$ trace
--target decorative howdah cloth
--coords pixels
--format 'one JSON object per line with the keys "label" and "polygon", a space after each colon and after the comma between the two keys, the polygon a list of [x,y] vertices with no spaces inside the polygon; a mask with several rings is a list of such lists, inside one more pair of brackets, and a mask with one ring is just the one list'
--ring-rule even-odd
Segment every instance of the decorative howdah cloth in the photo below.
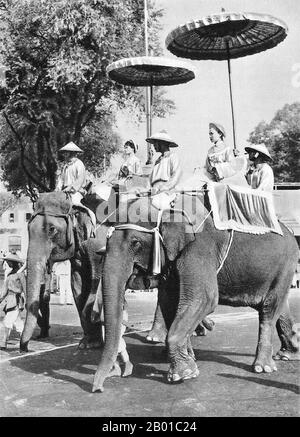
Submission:
{"label": "decorative howdah cloth", "polygon": [[217,229],[222,230],[231,229],[242,232],[256,234],[263,234],[269,232],[274,232],[283,235],[275,212],[272,193],[256,189],[256,190],[249,188],[232,185],[226,185],[221,183],[209,182],[207,186],[209,199],[212,210],[214,223]]}

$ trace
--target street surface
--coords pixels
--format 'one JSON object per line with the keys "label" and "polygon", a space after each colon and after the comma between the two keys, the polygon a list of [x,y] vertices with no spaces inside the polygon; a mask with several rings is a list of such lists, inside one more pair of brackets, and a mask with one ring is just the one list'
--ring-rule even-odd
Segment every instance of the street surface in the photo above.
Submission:
{"label": "street surface", "polygon": [[[300,412],[299,395],[299,362],[278,362],[278,371],[271,374],[253,374],[251,368],[257,343],[258,327],[257,312],[248,308],[235,308],[219,306],[212,316],[216,323],[215,329],[204,337],[193,337],[193,345],[200,373],[199,377],[179,384],[171,385],[165,380],[168,367],[163,344],[154,345],[146,342],[146,334],[152,323],[157,296],[155,291],[127,293],[130,328],[126,334],[129,355],[134,365],[133,375],[127,378],[114,377],[106,380],[104,393],[91,393],[93,378],[101,352],[97,350],[78,351],[77,347],[82,332],[74,304],[61,306],[57,295],[51,295],[51,337],[45,341],[30,341],[30,354],[22,355],[18,352],[19,342],[18,333],[12,332],[7,351],[1,352],[1,362],[0,367],[1,385],[0,416],[5,417],[43,416],[76,417],[205,417],[231,416],[236,417],[298,417]],[[290,304],[294,319],[300,327],[300,289],[292,289],[290,293]],[[274,341],[274,350],[280,349],[277,335]]]}

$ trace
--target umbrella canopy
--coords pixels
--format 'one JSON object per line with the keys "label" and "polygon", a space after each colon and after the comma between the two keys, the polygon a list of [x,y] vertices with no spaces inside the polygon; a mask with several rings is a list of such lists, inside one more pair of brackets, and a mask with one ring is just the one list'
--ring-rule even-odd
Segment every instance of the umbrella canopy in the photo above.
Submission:
{"label": "umbrella canopy", "polygon": [[209,16],[182,25],[170,32],[166,39],[166,45],[169,51],[179,57],[187,58],[195,60],[227,60],[233,131],[234,150],[236,147],[235,121],[231,79],[231,70],[230,59],[251,55],[268,49],[274,47],[287,37],[288,28],[284,22],[276,18],[269,15],[253,13],[233,13],[223,12]]}
{"label": "umbrella canopy", "polygon": [[287,37],[288,28],[284,22],[276,18],[269,15],[253,13],[233,13],[223,12],[192,21],[178,27],[169,33],[166,39],[166,45],[169,51],[177,56],[185,58],[201,60],[205,59],[218,60],[227,60],[229,55],[231,59],[254,54],[268,49],[274,47]]}
{"label": "umbrella canopy", "polygon": [[[179,61],[175,59],[170,59],[162,57],[141,56],[137,57],[125,58],[112,63],[107,68],[107,72],[110,78],[124,85],[150,87],[150,100],[147,89],[146,107],[147,127],[147,137],[150,137],[152,132],[152,106],[153,86],[168,86],[186,83],[195,78],[195,71],[193,67],[185,61]],[[148,146],[148,156],[147,163],[152,163],[152,157],[151,148]]]}
{"label": "umbrella canopy", "polygon": [[124,85],[137,86],[167,86],[185,83],[195,78],[195,72],[193,67],[189,64],[185,62],[161,57],[155,57],[144,56],[140,57],[125,58],[118,61],[114,62],[107,67],[107,72],[110,78]]}

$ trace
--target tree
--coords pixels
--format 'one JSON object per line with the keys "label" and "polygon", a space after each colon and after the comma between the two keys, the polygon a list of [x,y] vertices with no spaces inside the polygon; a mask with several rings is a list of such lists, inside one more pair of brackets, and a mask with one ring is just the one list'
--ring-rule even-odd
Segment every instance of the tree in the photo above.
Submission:
{"label": "tree", "polygon": [[[91,158],[91,146],[93,151],[92,160],[86,160],[88,169],[100,168],[104,153],[108,159],[119,148],[120,138],[113,131],[116,109],[133,105],[144,111],[143,89],[120,86],[106,76],[106,65],[120,58],[144,54],[143,22],[143,0],[52,0],[6,0],[1,2],[0,56],[6,68],[6,86],[0,89],[0,104],[2,109],[0,151],[2,156],[3,176],[9,188],[15,191],[36,187],[44,191],[54,190],[58,165],[58,149],[71,140],[80,145],[85,154],[84,158]],[[155,2],[148,0],[150,31],[150,51],[158,56],[161,52],[158,36],[162,11],[155,9]],[[161,94],[154,108],[157,116],[163,116],[173,108],[173,104]]]}
{"label": "tree", "polygon": [[17,202],[17,198],[10,193],[5,192],[1,192],[3,193],[0,193],[0,216],[7,210],[14,207]]}
{"label": "tree", "polygon": [[273,159],[273,169],[276,182],[300,182],[300,102],[296,102],[292,104],[286,104],[282,109],[278,110],[271,122],[268,124],[262,120],[251,134],[248,141],[253,144],[265,143],[270,152]]}

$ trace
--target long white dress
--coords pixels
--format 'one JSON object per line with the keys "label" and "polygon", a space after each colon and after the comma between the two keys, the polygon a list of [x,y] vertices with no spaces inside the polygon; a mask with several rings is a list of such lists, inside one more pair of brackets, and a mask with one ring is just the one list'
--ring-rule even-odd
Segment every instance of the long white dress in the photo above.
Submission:
{"label": "long white dress", "polygon": [[251,188],[256,189],[272,192],[274,185],[274,175],[272,169],[268,163],[262,163],[257,165],[254,169],[249,169],[246,175],[247,181]]}

